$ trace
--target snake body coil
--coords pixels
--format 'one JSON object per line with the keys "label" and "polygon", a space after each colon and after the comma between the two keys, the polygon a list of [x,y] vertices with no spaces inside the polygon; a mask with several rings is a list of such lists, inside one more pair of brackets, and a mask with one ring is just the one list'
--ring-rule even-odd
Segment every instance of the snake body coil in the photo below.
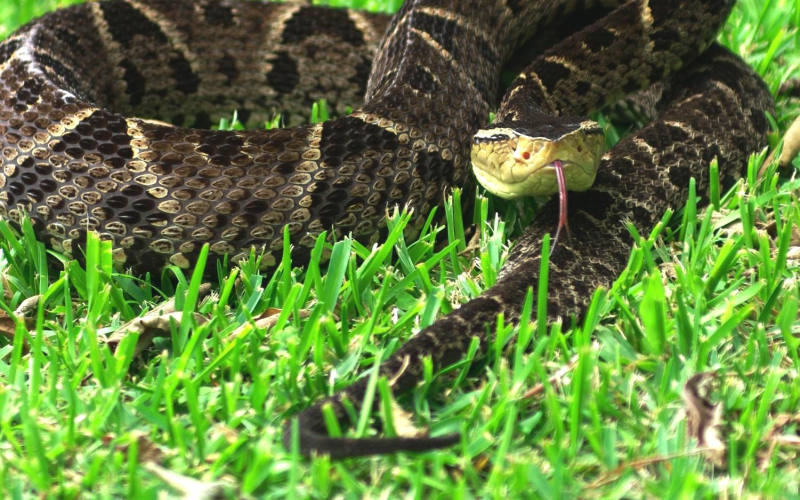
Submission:
{"label": "snake body coil", "polygon": [[[531,121],[551,124],[554,117],[582,115],[657,82],[664,82],[658,119],[603,156],[593,189],[570,196],[571,243],[560,243],[550,258],[548,318],[582,313],[594,289],[610,285],[625,265],[632,243],[626,223],[647,234],[667,208],[683,205],[690,176],[696,178],[700,194],[708,188],[708,164],[717,157],[723,181],[737,178],[750,153],[763,146],[771,100],[761,80],[736,57],[711,43],[731,8],[733,0],[604,2],[561,0],[408,1],[391,21],[380,44],[385,18],[295,5],[224,1],[111,0],[62,10],[27,25],[0,45],[0,140],[3,168],[0,178],[0,213],[15,221],[28,212],[40,237],[55,249],[79,257],[89,229],[114,242],[116,264],[140,273],[170,264],[190,268],[206,241],[214,255],[241,258],[253,247],[266,249],[265,266],[270,266],[289,232],[297,263],[306,259],[317,235],[332,228],[336,236],[350,233],[367,242],[377,241],[386,227],[385,207],[396,203],[415,209],[408,236],[420,228],[449,187],[469,185],[470,143],[495,103],[501,70],[516,52],[546,47],[510,88],[501,107],[497,127],[528,127]],[[518,321],[522,296],[538,282],[539,240],[555,228],[558,206],[550,202],[518,242],[494,288],[416,335],[381,367],[397,392],[413,386],[421,377],[424,356],[440,366],[461,358],[475,336],[485,345],[487,328],[502,312],[507,320]],[[320,408],[329,403],[339,419],[347,418],[341,399],[346,397],[359,409],[367,383],[363,380],[300,413],[300,450],[342,457],[405,450],[423,450],[452,443],[454,438],[333,439],[328,437]],[[341,110],[360,91],[365,104],[351,115],[324,123],[270,131],[215,131],[169,126],[130,116],[167,119],[174,123],[204,127],[235,109],[249,122],[265,121],[273,102],[290,111],[308,108],[308,100],[326,96]],[[544,40],[550,27],[563,27],[567,20],[578,32],[562,40]],[[366,84],[371,53],[377,50]]]}

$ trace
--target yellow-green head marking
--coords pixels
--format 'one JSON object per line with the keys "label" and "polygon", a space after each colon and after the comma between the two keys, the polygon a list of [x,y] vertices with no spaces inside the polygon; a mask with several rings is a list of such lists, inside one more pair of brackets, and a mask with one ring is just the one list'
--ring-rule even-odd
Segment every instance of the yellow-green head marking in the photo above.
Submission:
{"label": "yellow-green head marking", "polygon": [[554,161],[561,161],[567,189],[574,191],[586,191],[593,184],[604,148],[604,133],[598,124],[589,120],[579,121],[566,120],[562,123],[544,123],[537,126],[521,126],[516,122],[501,123],[478,132],[474,137],[471,153],[473,168],[476,178],[487,190],[500,197],[510,199],[526,196],[552,195],[559,191]]}
{"label": "yellow-green head marking", "polygon": [[473,170],[477,179],[487,190],[500,197],[510,199],[526,196],[544,196],[560,193],[560,216],[553,249],[562,228],[569,230],[567,214],[567,190],[584,191],[589,189],[593,184],[604,148],[605,140],[603,129],[594,121],[553,117],[542,113],[533,112],[535,119],[524,121],[510,121],[498,123],[478,132],[473,139],[471,154]]}

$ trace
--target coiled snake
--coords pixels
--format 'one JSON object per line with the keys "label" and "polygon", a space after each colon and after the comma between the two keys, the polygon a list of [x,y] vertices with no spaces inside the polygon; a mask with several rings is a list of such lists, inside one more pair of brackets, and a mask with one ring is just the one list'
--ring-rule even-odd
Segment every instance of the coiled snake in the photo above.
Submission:
{"label": "coiled snake", "polygon": [[[712,43],[734,0],[593,2],[529,0],[408,0],[388,25],[380,16],[296,5],[229,1],[111,0],[57,11],[25,26],[0,45],[0,140],[3,168],[0,178],[0,213],[15,222],[28,213],[40,238],[59,251],[79,258],[88,230],[114,242],[115,264],[139,273],[168,265],[190,268],[207,241],[213,255],[241,259],[253,247],[265,250],[264,266],[269,268],[288,231],[297,263],[307,259],[316,236],[327,230],[375,243],[386,230],[386,205],[400,204],[415,210],[407,235],[411,238],[450,187],[470,185],[469,159],[472,140],[495,105],[501,71],[516,53],[539,53],[508,90],[498,116],[498,127],[527,129],[570,127],[573,120],[558,117],[581,115],[661,81],[659,118],[603,155],[593,189],[570,196],[571,242],[560,242],[550,257],[548,319],[582,313],[594,289],[610,285],[624,266],[633,243],[625,224],[647,233],[668,208],[683,205],[690,176],[696,179],[700,194],[708,189],[708,164],[717,157],[724,182],[737,178],[751,153],[764,145],[771,99],[761,80],[734,55]],[[425,355],[440,366],[460,359],[475,336],[485,343],[487,327],[501,314],[516,322],[526,290],[537,283],[540,238],[557,227],[558,205],[551,201],[516,244],[495,286],[418,334],[381,366],[396,392],[410,388],[419,380]],[[300,450],[342,457],[407,450],[424,450],[453,443],[455,438],[334,439],[328,437],[320,408],[329,403],[340,420],[346,417],[340,400],[346,396],[358,409],[367,384],[364,380],[300,413]],[[207,126],[235,108],[250,123],[264,122],[276,100],[284,111],[308,109],[308,101],[325,96],[341,110],[363,93],[364,105],[352,114],[322,123],[268,131],[211,131]],[[548,40],[545,35],[553,27],[577,32],[561,40]],[[164,119],[198,129],[181,128],[130,116]]]}

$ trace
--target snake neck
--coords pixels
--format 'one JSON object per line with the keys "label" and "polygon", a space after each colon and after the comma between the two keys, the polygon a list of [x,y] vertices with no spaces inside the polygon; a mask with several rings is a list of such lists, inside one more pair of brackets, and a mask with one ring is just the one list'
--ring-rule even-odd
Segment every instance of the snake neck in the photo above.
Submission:
{"label": "snake neck", "polygon": [[399,117],[398,108],[415,107],[417,100],[430,101],[429,108],[402,125],[413,127],[416,121],[433,121],[438,114],[448,111],[441,104],[448,102],[464,111],[458,122],[466,133],[458,135],[467,138],[464,147],[476,130],[485,124],[490,111],[496,108],[501,71],[515,52],[530,38],[538,26],[545,25],[576,8],[574,1],[560,0],[548,2],[448,2],[419,0],[407,1],[393,19],[383,40],[373,64],[366,95],[365,112]]}

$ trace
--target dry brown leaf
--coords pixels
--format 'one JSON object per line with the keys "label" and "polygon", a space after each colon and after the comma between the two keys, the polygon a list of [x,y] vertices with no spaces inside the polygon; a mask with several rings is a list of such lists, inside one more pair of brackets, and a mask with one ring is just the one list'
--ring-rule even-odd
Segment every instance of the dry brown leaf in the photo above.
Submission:
{"label": "dry brown leaf", "polygon": [[406,411],[392,398],[391,405],[392,419],[397,435],[401,437],[418,437],[427,435],[427,433],[417,428],[414,424],[410,413]]}
{"label": "dry brown leaf", "polygon": [[[664,262],[659,265],[659,269],[662,276],[666,281],[676,281],[678,277],[675,268],[676,265],[675,262]],[[673,287],[668,287],[666,288],[670,289]]]}
{"label": "dry brown leaf", "polygon": [[682,394],[682,398],[685,404],[688,434],[698,440],[699,446],[706,449],[705,456],[715,465],[722,468],[725,464],[726,447],[720,436],[721,420],[721,406],[710,402],[709,397],[713,383],[717,379],[714,373],[700,373],[694,375],[686,382]]}
{"label": "dry brown leaf", "polygon": [[779,87],[778,94],[791,97],[800,97],[800,78],[790,78],[782,83]]}
{"label": "dry brown leaf", "polygon": [[[16,321],[3,311],[0,311],[0,336],[7,338],[12,343],[14,339],[16,330]],[[36,326],[36,322],[35,318],[24,318],[25,326],[29,332],[35,330]],[[23,353],[27,353],[29,348],[27,340],[23,337]]]}
{"label": "dry brown leaf", "polygon": [[226,498],[224,483],[219,482],[204,482],[175,472],[165,468],[153,462],[145,462],[143,467],[157,477],[174,490],[182,500],[213,500]]}
{"label": "dry brown leaf", "polygon": [[[135,439],[137,443],[137,459],[139,463],[151,462],[161,464],[165,456],[164,452],[152,441],[143,433],[136,431],[131,434]],[[128,444],[116,447],[119,451],[127,455],[130,445]],[[113,435],[108,437],[108,439],[113,439]]]}
{"label": "dry brown leaf", "polygon": [[800,267],[800,246],[790,248],[787,252],[786,259],[786,268]]}
{"label": "dry brown leaf", "polygon": [[[719,234],[725,238],[733,238],[743,234],[744,232],[744,228],[740,220],[729,223],[719,229]],[[713,212],[711,218],[711,224],[716,225],[731,213],[731,210],[725,209],[721,209]]]}
{"label": "dry brown leaf", "polygon": [[279,315],[281,313],[282,309],[278,308],[269,307],[262,313],[257,317],[253,319],[257,321],[263,319],[265,319],[270,317]]}
{"label": "dry brown leaf", "polygon": [[[265,330],[273,327],[277,323],[281,310],[282,309],[269,308],[254,321],[254,325],[256,328]],[[226,342],[230,342],[241,334],[247,328],[249,324],[245,324],[239,327],[226,338]],[[299,313],[301,320],[310,317],[311,311],[310,309],[301,309]],[[271,315],[267,313],[271,311]]]}
{"label": "dry brown leaf", "polygon": [[621,477],[625,471],[632,469],[636,470],[644,468],[651,465],[667,462],[676,459],[696,455],[707,450],[703,448],[700,448],[686,452],[671,455],[650,457],[632,461],[622,465],[610,471],[594,482],[587,486],[587,489],[595,489],[607,485]]}
{"label": "dry brown leaf", "polygon": [[[550,384],[552,385],[558,382],[576,366],[578,361],[578,356],[575,354],[568,364],[560,369],[552,376],[548,379]],[[524,399],[534,398],[544,392],[545,387],[543,383],[539,383],[525,393],[522,397]]]}
{"label": "dry brown leaf", "polygon": [[[11,342],[13,342],[16,330],[16,320],[3,311],[0,311],[0,336],[7,338]],[[23,317],[28,313],[36,310],[40,299],[41,295],[36,295],[22,301],[13,314],[17,317]],[[36,322],[35,318],[24,318],[25,326],[29,332],[36,329]],[[23,352],[27,353],[28,349],[28,345],[27,340],[23,339]]]}
{"label": "dry brown leaf", "polygon": [[[183,317],[183,312],[173,312],[159,315],[155,310],[142,317],[136,318],[118,329],[108,338],[107,343],[112,349],[116,349],[120,341],[126,336],[131,333],[140,333],[134,354],[138,355],[148,347],[156,337],[169,336],[171,331],[171,320],[180,325]],[[206,318],[197,313],[194,313],[194,319],[198,325],[202,324],[206,322]]]}
{"label": "dry brown leaf", "polygon": [[3,292],[3,296],[6,302],[13,300],[14,295],[12,292],[13,288],[9,282],[7,273],[3,272],[0,275],[0,282],[2,285]]}
{"label": "dry brown leaf", "polygon": [[[139,333],[139,337],[135,351],[137,355],[146,349],[152,343],[153,339],[159,336],[168,336],[170,332],[170,321],[174,321],[179,324],[182,320],[183,312],[175,310],[175,301],[174,296],[142,316],[134,319],[119,328],[106,339],[106,343],[113,351],[117,347],[120,341],[131,332]],[[201,300],[210,293],[211,284],[202,284],[199,291],[197,300]],[[194,318],[198,325],[205,323],[207,319],[198,313],[194,313]]]}
{"label": "dry brown leaf", "polygon": [[222,423],[217,423],[212,427],[211,431],[215,440],[218,436],[222,438],[229,444],[233,444],[240,438],[240,433],[235,429],[231,428],[226,425]]}
{"label": "dry brown leaf", "polygon": [[481,472],[489,467],[491,463],[489,455],[481,454],[476,457],[473,461],[473,466],[477,472]]}
{"label": "dry brown leaf", "polygon": [[469,256],[480,249],[480,231],[475,231],[470,240],[466,246],[465,249],[458,253],[458,256]]}
{"label": "dry brown leaf", "polygon": [[13,341],[15,335],[16,329],[16,321],[12,318],[8,316],[5,312],[0,312],[0,336],[6,337],[9,341]]}
{"label": "dry brown leaf", "polygon": [[[781,414],[776,417],[770,430],[763,440],[769,443],[769,449],[759,455],[759,469],[763,471],[769,467],[772,457],[778,447],[800,449],[800,413],[795,414]],[[791,434],[785,433],[785,428],[794,424],[798,425],[798,430]]]}
{"label": "dry brown leaf", "polygon": [[[783,145],[779,159],[779,166],[784,167],[788,166],[800,152],[800,116],[798,116],[783,136]],[[768,168],[775,160],[776,151],[772,151],[765,160],[758,172],[758,176],[762,177]]]}

